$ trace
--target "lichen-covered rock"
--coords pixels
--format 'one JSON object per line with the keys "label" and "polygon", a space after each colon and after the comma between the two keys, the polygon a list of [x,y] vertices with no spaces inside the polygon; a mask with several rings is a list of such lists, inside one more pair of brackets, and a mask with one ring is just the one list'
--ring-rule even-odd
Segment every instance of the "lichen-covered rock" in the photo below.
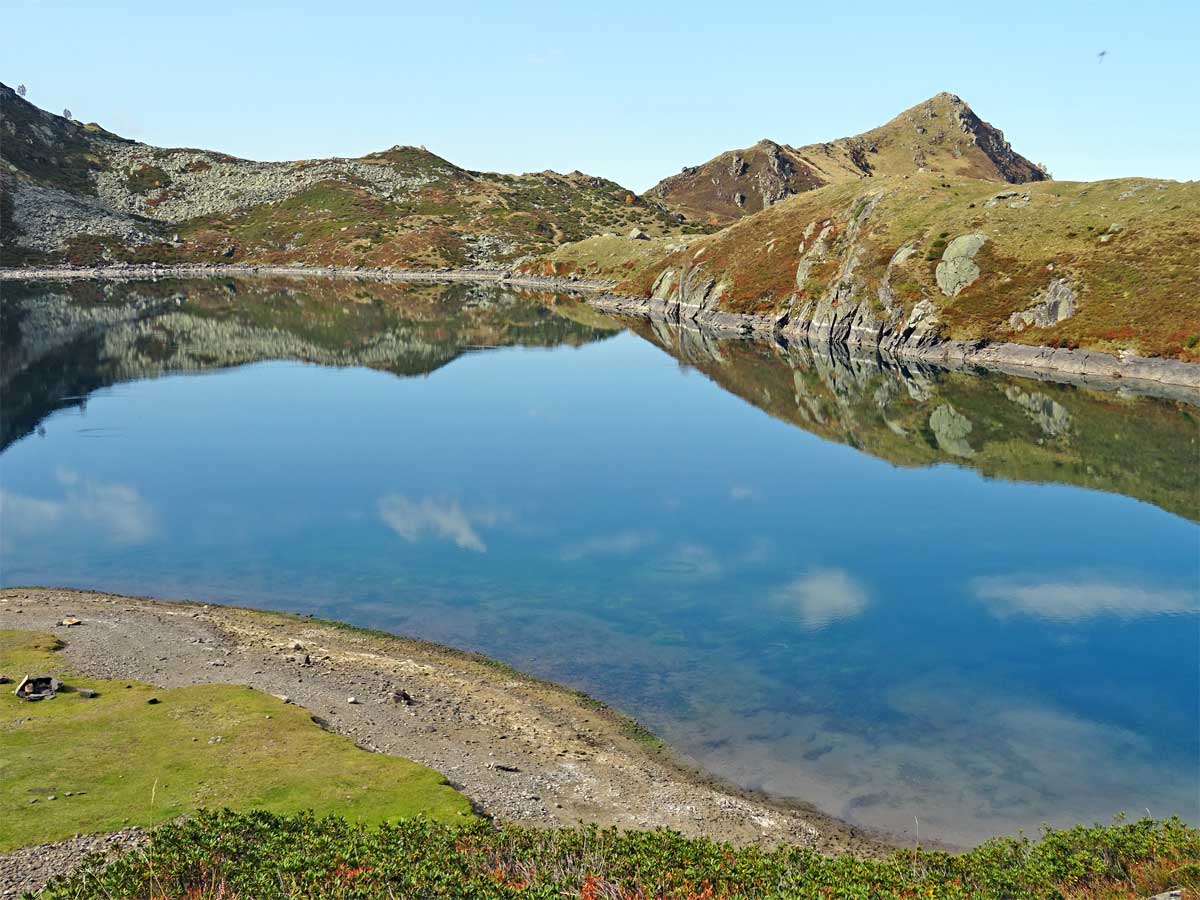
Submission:
{"label": "lichen-covered rock", "polygon": [[800,245],[801,258],[797,268],[797,272],[795,282],[797,290],[803,290],[813,267],[817,264],[824,261],[829,257],[834,229],[832,223],[828,221],[822,224],[821,229],[814,241],[812,234],[817,226],[815,222],[809,224],[804,233],[804,242]]}
{"label": "lichen-covered rock", "polygon": [[1009,319],[1009,326],[1019,332],[1027,327],[1050,327],[1073,316],[1077,308],[1077,297],[1071,286],[1065,279],[1057,278],[1051,281],[1049,285],[1035,296],[1033,304],[1023,310],[1013,313]]}
{"label": "lichen-covered rock", "polygon": [[899,312],[896,298],[891,285],[893,271],[896,267],[904,264],[916,251],[916,243],[907,243],[898,248],[889,261],[883,277],[880,282],[877,291],[877,295],[886,313],[890,316],[894,316]]}
{"label": "lichen-covered rock", "polygon": [[675,287],[677,272],[672,268],[668,268],[663,271],[654,282],[651,293],[652,298],[658,300],[664,300],[670,297]]}
{"label": "lichen-covered rock", "polygon": [[946,296],[953,297],[977,280],[981,273],[973,258],[988,240],[982,233],[973,233],[955,238],[946,248],[936,270],[936,279],[939,287]]}

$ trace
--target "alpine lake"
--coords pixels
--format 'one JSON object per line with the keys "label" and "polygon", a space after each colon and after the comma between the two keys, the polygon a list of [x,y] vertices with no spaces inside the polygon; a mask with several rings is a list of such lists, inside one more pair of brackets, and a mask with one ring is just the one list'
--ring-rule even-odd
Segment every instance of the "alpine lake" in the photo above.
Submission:
{"label": "alpine lake", "polygon": [[670,323],[608,318],[576,297],[490,286],[216,278],[212,280],[5,285],[0,314],[2,584],[66,586],[303,612],[466,648],[585,692],[632,715],[684,757],[739,785],[806,802],[864,827],[967,846],[996,834],[1145,814],[1200,819],[1200,397],[1186,392],[935,368],[839,351],[717,337]]}

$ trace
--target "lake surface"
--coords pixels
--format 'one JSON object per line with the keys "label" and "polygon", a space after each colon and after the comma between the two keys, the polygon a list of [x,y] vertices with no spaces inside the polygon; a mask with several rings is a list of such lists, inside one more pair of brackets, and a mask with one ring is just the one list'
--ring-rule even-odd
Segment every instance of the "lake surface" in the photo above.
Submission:
{"label": "lake surface", "polygon": [[709,769],[743,785],[809,801],[859,824],[913,834],[967,844],[1000,832],[1150,813],[1200,821],[1200,409],[1192,402],[1012,377],[913,368],[710,337],[666,325],[610,320],[574,299],[488,287],[205,281],[130,285],[5,286],[0,326],[2,583],[64,585],[310,612],[476,650],[613,702]]}

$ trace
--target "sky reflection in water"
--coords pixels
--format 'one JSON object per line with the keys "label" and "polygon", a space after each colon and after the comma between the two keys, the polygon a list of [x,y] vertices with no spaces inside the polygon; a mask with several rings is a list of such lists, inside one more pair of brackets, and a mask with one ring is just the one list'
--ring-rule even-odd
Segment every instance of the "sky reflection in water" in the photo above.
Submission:
{"label": "sky reflection in water", "polygon": [[[284,361],[134,382],[114,377],[85,403],[40,418],[44,433],[17,438],[3,454],[3,582],[83,586],[314,612],[474,649],[612,701],[715,771],[746,785],[798,797],[863,824],[908,832],[919,815],[922,835],[966,843],[998,832],[1150,811],[1198,820],[1198,528],[1187,516],[1197,496],[1188,478],[1151,502],[1073,486],[992,479],[958,465],[903,467],[962,455],[940,445],[931,410],[973,421],[965,442],[980,470],[1006,475],[1005,460],[1076,482],[1112,466],[1118,489],[1165,490],[1163,480],[1094,437],[1188,414],[1167,400],[1120,401],[1018,379],[930,376],[880,399],[881,381],[866,381],[840,407],[832,398],[858,377],[851,370],[824,380],[833,391],[812,402],[814,375],[713,345],[709,378],[661,351],[674,337],[642,331],[564,347],[472,352],[421,378]],[[1077,475],[1038,456],[1073,448],[1089,459]],[[1000,425],[970,411],[967,391],[981,393]]]}

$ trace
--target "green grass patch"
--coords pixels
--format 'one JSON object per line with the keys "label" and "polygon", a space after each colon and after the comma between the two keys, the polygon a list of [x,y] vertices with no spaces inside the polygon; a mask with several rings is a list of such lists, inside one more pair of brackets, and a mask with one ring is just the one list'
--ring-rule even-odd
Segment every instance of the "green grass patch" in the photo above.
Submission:
{"label": "green grass patch", "polygon": [[[167,690],[137,683],[74,677],[54,654],[60,643],[52,636],[20,631],[0,631],[0,671],[16,679],[27,673],[57,673],[71,689],[50,700],[33,703],[18,700],[10,690],[0,695],[0,850],[59,839],[78,833],[112,831],[128,825],[154,825],[207,806],[227,806],[239,810],[263,809],[281,813],[313,810],[322,815],[335,813],[353,822],[375,823],[420,813],[439,821],[458,821],[471,815],[468,801],[449,786],[441,774],[411,761],[361,750],[346,738],[323,731],[305,710],[245,686],[208,684]],[[92,689],[99,695],[88,700],[77,690]]]}
{"label": "green grass patch", "polygon": [[589,900],[677,900],[918,897],[944,900],[1108,900],[1146,896],[1168,888],[1200,886],[1200,833],[1175,819],[1046,832],[1040,841],[998,838],[962,855],[904,849],[885,859],[827,857],[802,848],[740,848],[665,831],[615,831],[589,827],[543,830],[478,822],[450,826],[419,819],[368,828],[313,816],[239,815],[226,811],[209,813],[159,829],[146,853],[131,854],[106,867],[95,858],[71,878],[52,884],[45,895],[54,898],[223,898],[362,898],[438,897],[455,898],[585,898]]}
{"label": "green grass patch", "polygon": [[127,189],[132,193],[145,194],[151,191],[169,186],[172,180],[167,172],[158,166],[142,166],[135,169],[130,170],[125,180]]}

